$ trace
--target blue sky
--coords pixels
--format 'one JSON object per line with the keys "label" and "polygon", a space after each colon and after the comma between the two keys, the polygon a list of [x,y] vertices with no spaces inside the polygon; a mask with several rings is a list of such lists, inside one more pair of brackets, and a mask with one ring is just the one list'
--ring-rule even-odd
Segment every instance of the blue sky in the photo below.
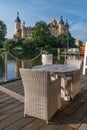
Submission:
{"label": "blue sky", "polygon": [[19,11],[21,21],[25,20],[26,26],[34,26],[37,21],[44,21],[48,24],[54,16],[58,23],[60,19],[60,16],[63,16],[63,19],[66,23],[66,19],[67,19],[70,26],[70,31],[73,37],[74,37],[77,39],[81,40],[85,42],[87,41],[87,1],[85,0],[0,0],[0,20],[3,20],[4,22],[7,26],[7,32],[8,32],[7,36],[8,38],[12,38],[14,33],[14,22],[16,18],[17,14],[17,11]]}

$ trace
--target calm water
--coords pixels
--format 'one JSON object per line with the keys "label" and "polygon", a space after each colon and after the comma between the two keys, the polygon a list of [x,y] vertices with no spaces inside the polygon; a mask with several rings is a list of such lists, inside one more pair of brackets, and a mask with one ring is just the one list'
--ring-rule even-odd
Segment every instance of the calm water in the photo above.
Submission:
{"label": "calm water", "polygon": [[[19,62],[10,56],[10,58],[9,56],[6,63],[5,56],[0,56],[0,82],[13,79],[18,77],[19,75],[19,68],[21,67],[20,64],[24,65],[22,64],[24,63]],[[70,59],[81,59],[84,57],[76,56],[66,56],[68,57],[64,56],[59,56],[55,58],[54,58],[53,62],[56,63],[63,64],[65,59],[67,58]],[[39,57],[39,58],[32,62],[32,66],[36,66],[35,65],[41,64],[41,57]]]}

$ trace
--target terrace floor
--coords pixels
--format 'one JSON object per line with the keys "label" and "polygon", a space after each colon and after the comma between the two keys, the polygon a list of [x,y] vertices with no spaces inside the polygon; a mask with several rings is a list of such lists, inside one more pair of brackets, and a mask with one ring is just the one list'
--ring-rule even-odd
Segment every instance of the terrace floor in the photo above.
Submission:
{"label": "terrace floor", "polygon": [[[87,74],[86,76],[82,76],[81,74],[81,81],[80,86],[81,84],[81,90],[79,94],[71,101],[67,102],[68,101],[61,101],[63,102],[63,106],[62,109],[57,111],[57,112],[49,122],[49,123],[47,126],[45,121],[36,118],[30,117],[25,118],[23,117],[24,107],[23,98],[20,99],[22,100],[18,100],[18,94],[16,99],[15,97],[14,99],[14,92],[12,95],[8,95],[9,92],[5,93],[4,94],[4,90],[0,91],[0,130],[87,130]],[[12,91],[17,93],[21,95],[21,98],[24,94],[24,92],[22,83],[20,79],[13,81],[1,84],[0,83],[0,87],[7,88],[9,89],[7,90],[12,90]]]}

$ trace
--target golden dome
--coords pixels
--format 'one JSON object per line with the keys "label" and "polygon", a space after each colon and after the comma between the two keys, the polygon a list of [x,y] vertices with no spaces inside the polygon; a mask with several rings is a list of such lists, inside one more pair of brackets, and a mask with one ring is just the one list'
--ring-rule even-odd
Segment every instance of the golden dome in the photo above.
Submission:
{"label": "golden dome", "polygon": [[51,21],[51,22],[53,25],[57,25],[57,22],[55,18],[53,17]]}

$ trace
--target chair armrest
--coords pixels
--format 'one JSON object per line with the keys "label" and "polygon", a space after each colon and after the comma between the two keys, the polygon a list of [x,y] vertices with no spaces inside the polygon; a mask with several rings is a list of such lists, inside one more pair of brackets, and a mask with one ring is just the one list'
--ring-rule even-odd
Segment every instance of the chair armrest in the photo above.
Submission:
{"label": "chair armrest", "polygon": [[73,80],[77,81],[78,79],[80,82],[80,70],[78,70],[72,73],[74,74],[71,76],[73,76]]}

